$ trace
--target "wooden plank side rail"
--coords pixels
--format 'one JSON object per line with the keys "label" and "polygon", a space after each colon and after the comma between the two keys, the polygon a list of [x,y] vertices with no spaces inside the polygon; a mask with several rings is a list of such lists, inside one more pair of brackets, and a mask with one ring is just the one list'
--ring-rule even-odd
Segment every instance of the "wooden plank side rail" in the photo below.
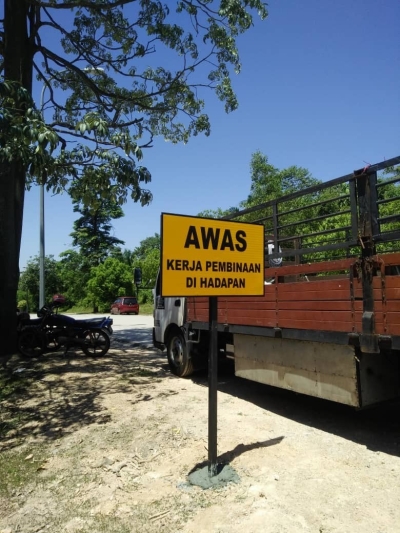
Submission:
{"label": "wooden plank side rail", "polygon": [[[266,279],[274,279],[275,283],[265,285],[264,297],[218,297],[218,321],[224,324],[258,326],[263,327],[362,333],[363,297],[362,280],[355,275],[351,285],[350,274],[357,261],[354,257],[343,260],[319,263],[284,266],[277,268],[266,268],[265,273]],[[387,266],[400,265],[400,253],[384,255],[374,256],[375,264],[382,266],[382,273],[379,269],[372,282],[374,306],[375,334],[400,335],[400,276],[384,274]],[[188,298],[188,321],[208,322],[208,297]],[[327,276],[320,280],[316,277],[311,283],[304,277],[310,274],[321,274],[341,271],[345,274],[339,279]],[[285,281],[284,276],[303,276],[300,281]]]}

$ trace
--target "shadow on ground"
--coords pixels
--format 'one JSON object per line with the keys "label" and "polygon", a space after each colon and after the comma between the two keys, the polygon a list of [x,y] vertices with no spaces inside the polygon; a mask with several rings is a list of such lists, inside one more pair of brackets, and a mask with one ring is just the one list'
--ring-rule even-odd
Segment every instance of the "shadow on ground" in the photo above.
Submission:
{"label": "shadow on ground", "polygon": [[[241,455],[247,452],[255,449],[264,448],[270,447],[281,443],[284,438],[285,437],[281,436],[280,437],[269,439],[265,441],[257,442],[250,444],[241,444],[237,445],[234,449],[225,452],[217,457],[217,464],[228,464]],[[209,464],[208,460],[197,464],[189,473],[189,475],[197,470],[203,468]]]}
{"label": "shadow on ground", "polygon": [[[276,388],[240,378],[234,376],[233,361],[228,361],[219,369],[218,384],[218,390],[225,393],[249,402],[261,408],[310,427],[334,434],[362,445],[373,451],[379,451],[400,457],[400,401],[387,402],[371,408],[359,411],[353,408],[332,402]],[[194,382],[203,386],[207,386],[207,372],[201,372],[192,376]]]}
{"label": "shadow on ground", "polygon": [[149,401],[155,398],[152,383],[162,380],[177,379],[166,370],[165,359],[159,351],[134,349],[130,346],[126,350],[116,342],[105,357],[97,358],[86,357],[81,351],[71,352],[64,356],[62,352],[47,354],[36,360],[23,360],[16,356],[8,362],[5,372],[10,379],[20,379],[21,383],[17,391],[0,401],[0,450],[11,448],[20,444],[28,437],[40,440],[53,440],[91,424],[101,425],[111,421],[111,416],[102,406],[100,394],[132,393],[132,402]]}
{"label": "shadow on ground", "polygon": [[[0,450],[16,446],[28,437],[47,440],[56,439],[86,425],[95,424],[101,425],[110,421],[110,414],[103,409],[100,399],[101,393],[132,393],[131,404],[150,401],[162,394],[167,396],[169,392],[154,392],[152,383],[162,380],[178,379],[169,372],[165,355],[155,350],[142,349],[114,338],[110,352],[103,358],[87,358],[80,351],[69,353],[66,357],[59,353],[49,354],[36,361],[27,361],[14,358],[7,364],[7,372],[12,376],[23,376],[27,383],[15,394],[0,402]],[[372,409],[361,411],[342,405],[267,386],[235,377],[233,371],[233,365],[230,361],[219,370],[218,390],[239,398],[266,410],[308,426],[337,435],[365,446],[371,450],[400,456],[400,401],[383,404]],[[192,381],[200,386],[207,386],[207,372],[200,372],[192,376]],[[23,368],[23,372],[12,373]]]}

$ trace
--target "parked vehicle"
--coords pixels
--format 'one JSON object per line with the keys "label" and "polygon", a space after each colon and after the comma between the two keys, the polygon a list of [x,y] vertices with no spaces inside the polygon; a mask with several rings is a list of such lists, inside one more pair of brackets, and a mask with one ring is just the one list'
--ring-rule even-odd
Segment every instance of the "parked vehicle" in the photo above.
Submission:
{"label": "parked vehicle", "polygon": [[87,356],[104,356],[110,348],[110,336],[113,332],[112,326],[113,322],[111,318],[103,317],[91,319],[81,320],[57,313],[57,308],[65,302],[59,297],[55,297],[52,303],[43,307],[38,313],[38,319],[22,318],[19,323],[18,348],[21,354],[27,357],[39,356],[44,353],[54,351],[64,347],[66,353],[70,347],[79,346]]}
{"label": "parked vehicle", "polygon": [[132,313],[136,315],[139,314],[139,305],[136,297],[128,296],[123,296],[116,299],[115,301],[111,306],[111,314],[130,314]]}
{"label": "parked vehicle", "polygon": [[[238,297],[226,296],[218,298],[218,348],[220,356],[233,356],[237,376],[258,382],[361,408],[385,400],[400,397],[400,239],[399,190],[400,176],[384,180],[378,179],[376,172],[400,163],[399,157],[245,210],[225,218],[238,221],[264,223],[267,243],[272,242],[274,246],[266,246],[264,297]],[[153,337],[155,346],[166,351],[171,372],[179,376],[188,376],[196,369],[207,365],[210,338],[209,327],[209,299],[205,297],[162,298],[159,277],[155,289],[155,300]]]}

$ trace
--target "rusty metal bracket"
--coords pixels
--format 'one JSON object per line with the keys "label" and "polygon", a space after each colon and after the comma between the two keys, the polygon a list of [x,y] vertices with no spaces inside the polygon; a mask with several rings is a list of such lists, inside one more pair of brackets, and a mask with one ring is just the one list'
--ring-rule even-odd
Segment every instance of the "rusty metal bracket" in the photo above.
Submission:
{"label": "rusty metal bracket", "polygon": [[364,266],[364,271],[367,279],[369,283],[372,283],[373,279],[374,272],[376,265],[373,257],[365,257],[362,263],[362,266]]}
{"label": "rusty metal bracket", "polygon": [[382,303],[385,304],[386,302],[386,278],[385,265],[386,267],[384,260],[379,256],[374,256],[373,258],[375,270],[376,269],[380,271],[381,284],[382,296]]}
{"label": "rusty metal bracket", "polygon": [[363,236],[362,238],[361,233],[362,232],[358,231],[358,240],[362,248],[365,249],[365,246],[363,240]]}
{"label": "rusty metal bracket", "polygon": [[362,280],[363,304],[362,327],[362,333],[360,339],[360,347],[362,352],[367,353],[379,353],[378,336],[375,331],[375,317],[374,300],[373,283],[374,273],[376,269],[376,262],[373,256],[368,255],[361,258],[360,264]]}
{"label": "rusty metal bracket", "polygon": [[385,263],[383,259],[379,256],[374,256],[375,268],[380,271],[381,285],[381,296],[382,306],[383,326],[385,334],[389,333],[388,332],[387,316],[386,307],[387,300],[386,299],[386,280]]}
{"label": "rusty metal bracket", "polygon": [[375,334],[375,317],[373,311],[364,311],[362,318],[362,333],[360,337],[360,348],[363,353],[379,353],[380,351],[378,343],[378,335]]}
{"label": "rusty metal bracket", "polygon": [[360,284],[360,282],[362,278],[362,273],[361,262],[359,259],[352,264],[352,276],[354,280],[354,277],[358,279],[357,280]]}

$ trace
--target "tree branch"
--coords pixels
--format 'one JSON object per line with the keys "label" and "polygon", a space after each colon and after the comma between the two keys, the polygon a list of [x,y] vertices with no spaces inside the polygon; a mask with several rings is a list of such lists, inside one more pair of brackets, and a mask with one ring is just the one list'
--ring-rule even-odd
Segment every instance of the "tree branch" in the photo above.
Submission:
{"label": "tree branch", "polygon": [[[101,96],[113,96],[112,93],[107,93],[99,89],[97,85],[90,77],[86,75],[85,71],[72,63],[54,53],[44,46],[40,46],[39,50],[43,55],[48,57],[56,64],[66,70],[73,71],[92,91],[96,97],[99,105],[111,112],[113,108],[108,106],[101,98]],[[60,83],[66,82],[55,75],[51,76]]]}
{"label": "tree branch", "polygon": [[78,5],[76,2],[68,2],[60,3],[44,2],[40,0],[28,0],[28,3],[35,6],[54,9],[74,9],[78,7],[96,10],[99,11],[108,11],[113,9],[119,7],[135,2],[137,0],[123,0],[105,1],[104,4],[99,4],[98,2],[87,0],[81,0]]}

